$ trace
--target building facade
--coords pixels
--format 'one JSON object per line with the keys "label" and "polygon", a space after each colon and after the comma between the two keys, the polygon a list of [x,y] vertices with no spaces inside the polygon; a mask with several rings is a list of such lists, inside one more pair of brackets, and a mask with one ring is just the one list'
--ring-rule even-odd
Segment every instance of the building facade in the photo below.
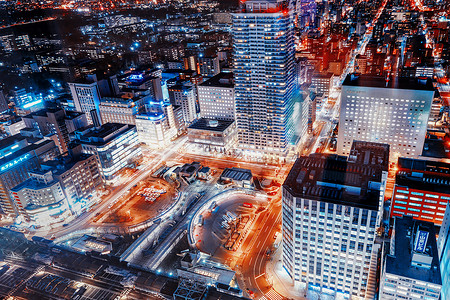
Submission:
{"label": "building facade", "polygon": [[143,111],[145,107],[145,101],[147,97],[123,98],[104,97],[101,100],[99,108],[100,113],[103,123],[118,123],[123,124],[136,125],[136,115]]}
{"label": "building facade", "polygon": [[74,103],[75,107],[77,111],[85,113],[88,123],[97,126],[101,125],[102,123],[99,110],[100,101],[101,97],[99,88],[98,83],[95,81],[91,83],[68,83]]}
{"label": "building facade", "polygon": [[233,73],[221,73],[198,85],[198,97],[200,109],[200,113],[203,118],[223,120],[235,120],[235,105],[233,77]]}
{"label": "building facade", "polygon": [[404,78],[398,78],[396,82],[386,82],[384,78],[379,77],[359,76],[350,73],[346,78],[342,87],[337,150],[338,154],[345,155],[349,153],[353,140],[357,140],[389,144],[391,147],[390,151],[392,161],[401,156],[406,157],[418,157],[422,152],[426,134],[428,118],[434,94],[434,89],[430,80],[426,79]]}
{"label": "building facade", "polygon": [[441,294],[441,300],[450,300],[450,202],[447,206],[444,218],[439,232],[439,236],[437,242],[437,249],[439,257],[441,272],[442,287]]}
{"label": "building facade", "polygon": [[311,83],[311,87],[313,87],[316,89],[316,93],[325,95],[324,96],[324,97],[328,97],[333,87],[333,83],[334,75],[333,73],[327,73],[323,74],[315,74],[312,76]]}
{"label": "building facade", "polygon": [[438,226],[442,224],[447,205],[450,201],[450,164],[437,161],[406,158],[400,157],[398,160],[398,168],[391,205],[390,217],[412,216],[414,219],[431,222]]}
{"label": "building facade", "polygon": [[[16,215],[18,211],[14,201],[9,192],[12,188],[20,184],[29,178],[29,172],[38,168],[45,157],[52,157],[56,148],[54,142],[50,140],[43,141],[38,144],[31,144],[27,142],[26,145],[16,143],[13,147],[17,145],[17,148],[13,149],[8,155],[0,159],[0,207],[5,214]],[[4,142],[9,144],[12,141],[8,139]]]}
{"label": "building facade", "polygon": [[197,73],[203,76],[207,77],[211,77],[216,75],[220,73],[220,71],[219,58],[216,56],[208,57],[201,55],[197,58]]}
{"label": "building facade", "polygon": [[11,195],[15,202],[17,209],[19,215],[23,217],[25,221],[32,225],[40,227],[62,222],[71,215],[67,201],[60,183],[54,178],[51,171],[45,171],[36,170],[29,172],[30,178],[11,189]]}
{"label": "building facade", "polygon": [[142,143],[144,143],[151,148],[162,148],[168,146],[172,140],[177,135],[177,131],[176,127],[171,127],[169,123],[168,117],[162,112],[156,112],[152,113],[147,113],[141,114],[136,117],[136,128],[139,140]]}
{"label": "building facade", "polygon": [[188,128],[188,139],[190,143],[197,145],[206,150],[211,150],[224,153],[234,148],[236,144],[237,140],[236,127],[234,121],[221,120],[200,118],[190,126]]}
{"label": "building facade", "polygon": [[233,14],[233,48],[235,83],[236,115],[239,143],[240,148],[248,151],[271,155],[286,155],[288,151],[294,135],[294,129],[292,117],[296,89],[294,63],[293,25],[292,11],[286,1],[250,0],[245,2],[242,12]]}
{"label": "building facade", "polygon": [[412,219],[411,217],[406,216],[402,218],[395,218],[394,229],[391,238],[390,247],[385,247],[386,256],[382,262],[382,266],[379,297],[384,300],[405,299],[423,299],[438,300],[440,296],[442,284],[441,279],[441,274],[439,266],[439,259],[437,251],[434,225],[431,223]]}
{"label": "building facade", "polygon": [[73,143],[75,153],[94,154],[97,160],[100,172],[104,180],[109,182],[114,179],[117,173],[123,168],[134,164],[135,160],[141,157],[142,153],[139,145],[139,141],[135,126],[131,125],[115,123],[106,123],[99,128],[93,129],[79,130],[74,133],[75,139]]}
{"label": "building facade", "polygon": [[378,246],[375,242],[376,233],[381,221],[387,170],[387,162],[382,161],[388,157],[389,148],[386,144],[375,150],[382,152],[375,154],[364,147],[364,151],[354,153],[357,157],[346,157],[334,155],[313,154],[308,157],[298,157],[283,186],[282,218],[283,238],[283,265],[297,288],[306,289],[310,297],[316,294],[343,299],[363,299],[369,295],[368,286],[369,276],[373,276],[376,271]]}
{"label": "building facade", "polygon": [[88,206],[92,204],[92,198],[96,193],[96,189],[103,184],[103,179],[100,173],[96,158],[93,154],[82,154],[75,157],[65,158],[58,160],[47,161],[41,165],[41,169],[45,171],[52,171],[53,176],[60,184],[63,191],[69,207],[73,215],[77,215],[83,212]]}
{"label": "building facade", "polygon": [[197,118],[196,105],[196,93],[195,89],[192,85],[184,84],[176,84],[168,89],[170,101],[172,105],[181,106],[182,110],[184,122],[186,125],[190,124]]}

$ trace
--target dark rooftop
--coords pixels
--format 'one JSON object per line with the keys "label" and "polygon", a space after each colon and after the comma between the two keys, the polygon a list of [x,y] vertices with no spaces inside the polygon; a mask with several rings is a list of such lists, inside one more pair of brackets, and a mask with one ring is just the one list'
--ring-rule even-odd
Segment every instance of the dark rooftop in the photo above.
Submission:
{"label": "dark rooftop", "polygon": [[434,91],[434,88],[431,79],[424,77],[413,78],[409,77],[399,77],[395,80],[391,79],[390,81],[386,82],[385,78],[381,76],[374,76],[353,74],[349,74],[345,79],[343,85],[346,86],[374,87],[379,88],[391,88],[402,89],[419,90],[423,90]]}
{"label": "dark rooftop", "polygon": [[76,139],[75,143],[87,143],[93,145],[102,145],[108,142],[116,137],[120,134],[133,129],[136,127],[134,125],[130,125],[117,123],[107,123],[98,128],[90,128],[86,131],[80,130],[76,131]]}
{"label": "dark rooftop", "polygon": [[245,180],[250,180],[253,178],[251,170],[233,167],[234,168],[226,168],[223,172],[220,177],[222,179],[226,179],[230,178],[234,180],[240,181]]}
{"label": "dark rooftop", "polygon": [[[433,223],[417,220],[413,220],[413,218],[409,216],[404,216],[403,218],[395,217],[395,247],[393,255],[386,255],[386,265],[385,271],[388,273],[427,282],[441,285],[441,279],[437,249],[436,239],[436,235]],[[432,257],[431,268],[412,266],[412,260],[414,251],[412,246],[415,240],[415,236],[420,226],[420,231],[427,231],[429,234],[426,246],[426,254]]]}
{"label": "dark rooftop", "polygon": [[7,148],[5,147],[10,147],[11,145],[16,143],[27,139],[26,137],[19,134],[15,134],[17,135],[10,136],[0,140],[0,149]]}
{"label": "dark rooftop", "polygon": [[290,192],[295,197],[304,197],[313,200],[357,207],[365,209],[378,210],[380,191],[368,183],[372,182],[381,182],[382,168],[380,165],[363,164],[356,162],[349,162],[345,156],[341,156],[330,154],[311,154],[309,157],[303,156],[298,158],[291,169],[289,174],[284,183],[283,188]]}
{"label": "dark rooftop", "polygon": [[201,118],[196,121],[196,122],[189,126],[189,129],[207,130],[219,132],[222,132],[228,128],[235,121],[221,120],[209,119],[205,118]]}
{"label": "dark rooftop", "polygon": [[71,169],[75,165],[80,162],[84,161],[93,156],[95,155],[91,154],[86,154],[82,153],[77,156],[75,160],[75,158],[69,159],[71,158],[61,157],[60,159],[47,161],[41,164],[41,168],[45,171],[48,170],[52,170],[53,175],[60,175]]}
{"label": "dark rooftop", "polygon": [[389,163],[389,152],[390,148],[389,144],[384,144],[372,142],[361,141],[353,140],[352,146],[348,160],[354,162],[367,165],[368,164],[375,165],[377,164],[381,166],[384,171],[388,171]]}
{"label": "dark rooftop", "polygon": [[440,161],[425,160],[399,157],[398,162],[398,171],[396,175],[396,185],[403,186],[425,191],[432,191],[446,194],[450,194],[450,164]]}
{"label": "dark rooftop", "polygon": [[222,72],[212,77],[206,81],[200,84],[200,86],[219,87],[229,88],[233,88],[234,87],[233,78],[233,73],[226,73]]}

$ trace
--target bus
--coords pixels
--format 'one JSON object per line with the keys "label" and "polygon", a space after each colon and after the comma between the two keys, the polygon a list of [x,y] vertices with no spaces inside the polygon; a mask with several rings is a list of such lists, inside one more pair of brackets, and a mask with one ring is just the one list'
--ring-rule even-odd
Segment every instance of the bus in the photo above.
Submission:
{"label": "bus", "polygon": [[221,224],[223,228],[230,229],[230,226],[227,221],[223,221]]}
{"label": "bus", "polygon": [[233,221],[234,221],[238,218],[237,217],[234,213],[230,212],[227,212],[226,215]]}

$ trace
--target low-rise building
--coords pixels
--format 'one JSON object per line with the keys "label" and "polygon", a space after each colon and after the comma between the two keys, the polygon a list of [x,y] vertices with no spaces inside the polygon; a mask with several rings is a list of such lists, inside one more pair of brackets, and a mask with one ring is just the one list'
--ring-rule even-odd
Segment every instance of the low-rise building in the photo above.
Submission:
{"label": "low-rise building", "polygon": [[11,196],[15,202],[18,214],[23,217],[25,221],[34,226],[46,226],[62,222],[71,215],[67,201],[59,181],[54,178],[51,171],[34,170],[29,172],[30,178],[11,189]]}
{"label": "low-rise building", "polygon": [[227,182],[236,184],[245,188],[251,188],[253,183],[253,178],[251,170],[233,167],[234,168],[226,168],[223,172],[220,177],[220,179],[223,183],[227,183]]}
{"label": "low-rise building", "polygon": [[382,263],[382,267],[380,285],[380,299],[439,299],[442,285],[438,253],[436,243],[436,235],[433,223],[415,220],[408,216],[401,218],[395,218],[394,227],[389,248],[385,246],[385,251],[386,255]]}
{"label": "low-rise building", "polygon": [[190,143],[198,145],[207,150],[212,150],[220,152],[226,152],[232,149],[237,142],[237,136],[235,122],[233,121],[201,118],[188,127],[188,139]]}
{"label": "low-rise building", "polygon": [[139,140],[142,143],[144,143],[151,148],[162,148],[167,146],[177,134],[177,130],[176,127],[171,127],[169,123],[170,123],[166,115],[162,112],[148,112],[136,116],[136,127]]}

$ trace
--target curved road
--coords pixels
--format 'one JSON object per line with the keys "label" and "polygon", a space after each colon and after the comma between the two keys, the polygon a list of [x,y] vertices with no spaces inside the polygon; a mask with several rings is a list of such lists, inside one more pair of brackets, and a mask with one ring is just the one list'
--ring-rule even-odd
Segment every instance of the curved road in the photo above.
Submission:
{"label": "curved road", "polygon": [[91,224],[91,219],[95,217],[96,214],[108,209],[109,205],[118,201],[120,197],[127,193],[133,186],[153,173],[160,164],[166,160],[178,150],[185,142],[187,138],[183,137],[176,141],[173,147],[172,147],[162,154],[157,155],[154,159],[145,164],[145,168],[144,168],[132,176],[127,184],[115,190],[104,200],[99,204],[98,204],[90,211],[84,213],[68,224],[68,226],[60,228],[56,228],[46,231],[38,231],[33,234],[49,238],[53,236],[57,238],[70,234],[79,230],[91,228],[100,227],[98,224]]}

